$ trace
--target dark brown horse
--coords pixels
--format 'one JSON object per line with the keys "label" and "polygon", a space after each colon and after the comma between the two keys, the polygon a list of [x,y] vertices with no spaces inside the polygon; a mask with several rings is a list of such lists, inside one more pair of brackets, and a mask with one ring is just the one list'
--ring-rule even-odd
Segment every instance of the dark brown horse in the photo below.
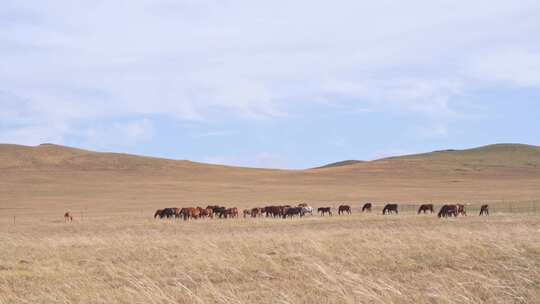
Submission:
{"label": "dark brown horse", "polygon": [[422,204],[419,208],[417,214],[424,213],[424,214],[428,212],[432,213],[434,212],[434,208],[433,204]]}
{"label": "dark brown horse", "polygon": [[73,217],[70,212],[65,212],[64,217],[65,222],[69,222],[68,221],[70,222],[73,221]]}
{"label": "dark brown horse", "polygon": [[384,208],[383,209],[382,214],[389,214],[393,213],[398,214],[398,204],[386,204]]}
{"label": "dark brown horse", "polygon": [[331,207],[319,207],[317,210],[318,213],[321,213],[322,216],[324,216],[326,212],[327,213],[331,216],[332,216]]}
{"label": "dark brown horse", "polygon": [[291,218],[297,215],[301,217],[304,216],[303,207],[287,207],[284,211],[282,216],[284,219],[289,216]]}
{"label": "dark brown horse", "polygon": [[372,203],[365,203],[362,208],[362,212],[371,212],[372,208]]}
{"label": "dark brown horse", "polygon": [[239,213],[237,208],[235,207],[231,208],[229,208],[225,210],[224,215],[225,218],[237,218]]}
{"label": "dark brown horse", "polygon": [[160,209],[156,210],[156,211],[154,215],[154,218],[157,218],[159,216],[161,219],[161,214],[163,211],[163,209]]}
{"label": "dark brown horse", "polygon": [[484,216],[482,215],[489,216],[489,205],[485,204],[486,205],[482,205],[480,211],[479,216]]}
{"label": "dark brown horse", "polygon": [[465,206],[462,204],[457,204],[457,211],[459,215],[461,215],[466,216],[467,214],[466,213]]}
{"label": "dark brown horse", "polygon": [[348,205],[340,205],[338,208],[338,215],[342,215],[340,214],[345,213],[351,214],[351,207]]}
{"label": "dark brown horse", "polygon": [[458,206],[456,205],[443,205],[440,210],[437,216],[440,218],[442,217],[446,218],[447,217],[453,217],[451,216],[457,217],[458,215]]}

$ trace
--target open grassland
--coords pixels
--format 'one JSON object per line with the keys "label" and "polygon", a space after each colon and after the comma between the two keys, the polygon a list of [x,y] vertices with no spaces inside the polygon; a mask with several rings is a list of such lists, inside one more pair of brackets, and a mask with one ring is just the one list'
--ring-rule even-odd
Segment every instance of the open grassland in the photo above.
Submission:
{"label": "open grassland", "polygon": [[507,213],[495,211],[491,217],[471,216],[442,220],[433,215],[418,215],[408,212],[395,216],[383,216],[378,213],[328,217],[308,216],[302,219],[244,219],[183,221],[177,220],[154,220],[146,213],[90,214],[84,219],[77,218],[73,223],[64,223],[60,216],[20,217],[14,225],[10,217],[0,217],[0,303],[540,303],[540,213]]}

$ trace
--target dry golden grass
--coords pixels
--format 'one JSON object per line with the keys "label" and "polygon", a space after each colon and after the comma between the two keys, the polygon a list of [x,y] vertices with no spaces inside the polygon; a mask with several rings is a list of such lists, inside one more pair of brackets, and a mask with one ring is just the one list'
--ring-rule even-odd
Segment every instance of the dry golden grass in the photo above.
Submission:
{"label": "dry golden grass", "polygon": [[6,217],[0,222],[0,303],[540,303],[540,215],[497,213],[488,218],[473,216],[441,220],[432,215],[401,214],[397,216],[382,216],[376,213],[328,217],[309,216],[302,219],[248,219],[183,221],[151,219],[147,214],[128,213],[111,215],[90,214],[83,220],[77,219],[72,223],[64,223],[61,217],[18,218],[15,225]]}

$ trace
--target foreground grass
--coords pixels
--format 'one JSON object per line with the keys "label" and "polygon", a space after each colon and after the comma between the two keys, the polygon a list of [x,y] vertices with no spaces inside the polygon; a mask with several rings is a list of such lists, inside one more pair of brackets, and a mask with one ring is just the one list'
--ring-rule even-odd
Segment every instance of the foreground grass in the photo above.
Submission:
{"label": "foreground grass", "polygon": [[258,219],[220,220],[191,222],[150,220],[137,214],[128,214],[121,217],[95,217],[69,224],[51,219],[11,224],[6,220],[0,223],[0,303],[540,303],[540,215],[500,214],[485,219],[474,216],[440,221],[433,216],[401,215],[397,216],[361,215],[327,218],[316,217],[290,220]]}

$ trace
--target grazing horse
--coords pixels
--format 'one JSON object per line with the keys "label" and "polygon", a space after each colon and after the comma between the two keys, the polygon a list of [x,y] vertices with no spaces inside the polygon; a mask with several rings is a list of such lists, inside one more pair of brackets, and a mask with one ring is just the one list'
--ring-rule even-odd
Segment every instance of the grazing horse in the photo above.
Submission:
{"label": "grazing horse", "polygon": [[206,215],[206,217],[213,218],[214,213],[212,208],[208,208],[204,209],[204,211]]}
{"label": "grazing horse", "polygon": [[[160,209],[156,210],[156,211],[154,215],[154,218],[157,218],[159,216],[161,219],[161,214],[163,211],[163,209]],[[68,214],[67,212],[66,214]]]}
{"label": "grazing horse", "polygon": [[398,214],[398,204],[386,204],[382,212],[383,216],[385,214],[389,214],[393,213]]}
{"label": "grazing horse", "polygon": [[284,219],[288,216],[292,219],[294,215],[299,215],[300,217],[304,216],[303,209],[303,207],[288,207],[284,212],[282,216]]}
{"label": "grazing horse", "polygon": [[372,207],[372,203],[365,203],[362,208],[362,212],[368,211],[366,212],[371,212]]}
{"label": "grazing horse", "polygon": [[331,216],[332,216],[331,207],[319,207],[317,210],[318,213],[321,213],[322,216],[324,216],[326,212],[327,213]]}
{"label": "grazing horse", "polygon": [[489,205],[485,204],[486,205],[482,205],[480,211],[479,216],[484,216],[482,215],[489,216]]}
{"label": "grazing horse", "polygon": [[243,217],[245,218],[249,216],[251,217],[252,215],[252,210],[250,209],[246,209],[244,210],[243,211]]}
{"label": "grazing horse", "polygon": [[260,208],[252,208],[251,211],[251,217],[255,218],[262,215],[262,209]]}
{"label": "grazing horse", "polygon": [[309,206],[306,206],[302,207],[302,210],[304,214],[310,213],[308,214],[313,215],[313,208]]}
{"label": "grazing horse", "polygon": [[71,221],[69,222],[73,221],[73,217],[70,212],[65,212],[64,217],[65,222]]}
{"label": "grazing horse", "polygon": [[446,218],[447,217],[453,217],[451,216],[457,217],[458,213],[458,206],[456,205],[443,205],[440,210],[437,216],[440,218],[442,217]]}
{"label": "grazing horse", "polygon": [[185,220],[192,219],[197,219],[200,217],[201,213],[199,209],[197,208],[188,207],[186,208],[182,208],[180,212],[180,216]]}
{"label": "grazing horse", "polygon": [[226,212],[227,208],[223,207],[217,207],[213,209],[214,214],[220,218],[226,217]]}
{"label": "grazing horse", "polygon": [[338,215],[342,215],[340,214],[347,212],[345,213],[351,214],[351,207],[348,205],[340,205],[338,208]]}
{"label": "grazing horse", "polygon": [[179,218],[180,217],[180,213],[181,209],[179,208],[169,208],[172,209],[173,213],[173,215],[175,218]]}
{"label": "grazing horse", "polygon": [[229,217],[233,218],[238,217],[238,213],[239,213],[237,208],[235,207],[231,208],[226,209],[224,213],[223,213],[225,218],[229,218]]}
{"label": "grazing horse", "polygon": [[165,208],[160,212],[159,217],[161,218],[165,218],[163,217],[169,218],[173,217],[175,215],[174,208]]}
{"label": "grazing horse", "polygon": [[462,204],[457,204],[457,213],[460,215],[464,215],[464,216],[468,215],[466,213],[465,206]]}
{"label": "grazing horse", "polygon": [[434,208],[433,204],[422,204],[419,208],[417,214],[424,213],[424,214],[428,212],[432,213],[434,212]]}

